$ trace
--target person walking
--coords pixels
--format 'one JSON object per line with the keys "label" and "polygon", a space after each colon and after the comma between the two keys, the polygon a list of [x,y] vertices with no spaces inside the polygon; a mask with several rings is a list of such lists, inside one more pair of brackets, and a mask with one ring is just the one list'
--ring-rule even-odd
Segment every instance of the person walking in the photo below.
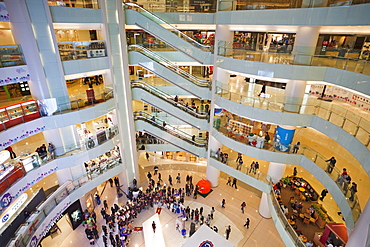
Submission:
{"label": "person walking", "polygon": [[11,146],[9,146],[5,149],[10,153],[10,158],[12,159],[16,158],[16,155]]}
{"label": "person walking", "polygon": [[231,232],[231,226],[229,225],[226,229],[225,233],[226,235],[226,240],[228,240]]}
{"label": "person walking", "polygon": [[236,170],[241,170],[241,169],[243,162],[242,158],[240,158],[238,162]]}
{"label": "person walking", "polygon": [[214,217],[213,218],[215,211],[214,207],[212,207],[210,213],[210,217],[213,221]]}
{"label": "person walking", "polygon": [[253,160],[251,164],[250,163],[250,168],[248,173],[251,173],[252,171],[255,172],[255,163]]}
{"label": "person walking", "polygon": [[326,196],[328,192],[328,190],[327,189],[323,189],[321,193],[321,195],[320,200],[323,201],[323,200]]}
{"label": "person walking", "polygon": [[237,189],[237,184],[236,186],[237,179],[235,178],[233,178],[232,187],[236,187],[234,188]]}
{"label": "person walking", "polygon": [[357,191],[357,184],[354,182],[352,182],[352,185],[350,189],[349,188],[351,195],[349,199],[350,201],[354,201],[354,197]]}
{"label": "person walking", "polygon": [[244,208],[246,207],[246,203],[244,202],[242,202],[241,206],[241,210],[244,215]]}
{"label": "person walking", "polygon": [[327,171],[330,175],[331,174],[334,168],[337,161],[336,161],[335,157],[332,157],[329,159],[325,161],[330,163],[328,163]]}
{"label": "person walking", "polygon": [[221,203],[221,207],[224,208],[225,208],[225,207],[226,202],[224,198]]}
{"label": "person walking", "polygon": [[153,231],[155,234],[156,229],[156,225],[155,221],[153,221],[152,226]]}
{"label": "person walking", "polygon": [[293,172],[293,177],[296,177],[297,173],[297,168],[295,166]]}
{"label": "person walking", "polygon": [[149,161],[149,153],[147,151],[146,154],[145,153],[147,161]]}
{"label": "person walking", "polygon": [[244,226],[245,227],[246,225],[247,229],[249,229],[250,221],[250,220],[251,219],[247,218],[245,223]]}
{"label": "person walking", "polygon": [[113,181],[111,177],[108,181],[109,181],[111,187],[113,187]]}
{"label": "person walking", "polygon": [[259,165],[258,160],[255,164],[254,174],[256,175],[257,171],[258,173]]}
{"label": "person walking", "polygon": [[176,177],[177,183],[181,183],[181,176],[179,172],[178,175]]}
{"label": "person walking", "polygon": [[241,158],[242,160],[242,154],[240,153],[238,153],[238,158],[237,156],[236,162],[238,162]]}
{"label": "person walking", "polygon": [[[262,86],[261,91],[258,95],[258,96],[262,96],[260,95],[262,94],[266,94],[266,83],[264,82]],[[261,95],[263,96],[265,95]]]}
{"label": "person walking", "polygon": [[172,182],[172,178],[170,174],[168,180],[171,186],[173,185]]}
{"label": "person walking", "polygon": [[159,167],[158,166],[154,166],[154,174],[152,175],[157,175],[158,173]]}
{"label": "person walking", "polygon": [[300,146],[300,142],[298,142],[294,144],[292,152],[293,154],[297,154],[298,151]]}
{"label": "person walking", "polygon": [[231,179],[232,178],[228,177],[226,185],[230,185],[231,187]]}

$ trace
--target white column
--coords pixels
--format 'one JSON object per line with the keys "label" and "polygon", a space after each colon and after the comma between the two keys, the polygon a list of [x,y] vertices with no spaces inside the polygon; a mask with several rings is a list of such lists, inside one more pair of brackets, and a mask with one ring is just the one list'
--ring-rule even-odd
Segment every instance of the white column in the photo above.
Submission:
{"label": "white column", "polygon": [[271,177],[273,183],[276,183],[280,181],[280,180],[283,176],[285,172],[286,166],[287,165],[279,163],[271,162],[269,164],[267,175]]}
{"label": "white column", "polygon": [[[214,187],[218,186],[219,182],[220,172],[219,170],[209,165],[210,162],[209,161],[210,157],[208,155],[208,159],[206,173],[206,177],[210,182],[212,187]],[[220,148],[222,148],[222,144],[216,140],[213,136],[210,136],[209,141],[208,148],[209,153],[211,149],[213,151],[215,152]]]}
{"label": "white column", "polygon": [[[218,25],[217,23],[216,28],[215,45],[216,47],[216,42],[218,45],[218,41],[225,41],[226,43],[226,47],[224,42],[222,42],[222,48],[220,47],[221,50],[223,54],[227,55],[231,55],[232,53],[233,44],[234,32],[232,31],[230,31],[229,26],[225,25]],[[227,48],[226,49],[226,50],[223,49]]]}
{"label": "white column", "polygon": [[133,182],[131,180],[130,183],[127,180],[127,177],[124,172],[122,172],[117,175],[117,176],[119,180],[120,185],[122,190],[127,193],[128,192],[128,188],[129,184]]}
{"label": "white column", "polygon": [[83,196],[79,198],[82,211],[84,212],[87,208],[85,195],[83,195]]}
{"label": "white column", "polygon": [[369,232],[370,212],[370,199],[368,199],[367,203],[358,220],[355,227],[352,232],[353,233],[350,233],[348,241],[346,245],[348,247],[369,246],[370,246]]}
{"label": "white column", "polygon": [[280,125],[276,128],[274,139],[274,148],[280,151],[285,152],[289,152],[290,150],[292,141],[294,137],[296,126]]}
{"label": "white column", "polygon": [[292,54],[294,55],[294,64],[307,65],[311,63],[312,56],[314,55],[318,39],[320,28],[321,27],[311,26],[301,26],[297,28],[296,37],[294,42],[294,46]]}
{"label": "white column", "polygon": [[47,1],[41,0],[26,1],[24,0],[4,0],[10,17],[12,29],[12,33],[16,41],[20,45],[30,73],[31,79],[29,84],[32,96],[38,99],[56,98],[58,104],[63,104],[69,101],[68,90],[65,82],[63,68],[59,56],[58,48],[54,31],[51,15]]}
{"label": "white column", "polygon": [[73,179],[71,171],[69,168],[67,168],[65,169],[58,170],[57,169],[56,174],[58,181],[59,185],[61,185],[65,183],[67,181],[73,181]]}
{"label": "white column", "polygon": [[284,109],[285,111],[294,112],[299,112],[300,110],[304,95],[306,87],[306,81],[302,81],[294,80],[295,81],[290,81],[287,83],[284,95]]}
{"label": "white column", "polygon": [[127,47],[126,36],[124,25],[121,25],[121,20],[125,19],[124,13],[122,7],[122,1],[105,0],[100,2],[104,23],[103,31],[106,32],[108,53],[110,53],[110,67],[112,72],[115,106],[119,125],[120,146],[120,150],[125,173],[127,177],[127,181],[131,183],[134,178],[138,181],[140,181],[138,167],[138,162],[135,137],[135,128],[132,113],[132,102],[131,87],[128,66],[128,60],[126,59],[128,55],[126,47]]}
{"label": "white column", "polygon": [[267,218],[271,218],[271,215],[268,203],[268,197],[269,195],[267,193],[263,192],[262,195],[259,208],[259,213],[262,217]]}
{"label": "white column", "polygon": [[69,151],[76,149],[78,145],[78,137],[77,130],[75,125],[70,125],[72,126],[69,126],[57,129],[47,130],[43,132],[44,137],[47,142],[47,147],[49,142],[53,143],[56,148],[56,154],[57,156],[62,155]]}

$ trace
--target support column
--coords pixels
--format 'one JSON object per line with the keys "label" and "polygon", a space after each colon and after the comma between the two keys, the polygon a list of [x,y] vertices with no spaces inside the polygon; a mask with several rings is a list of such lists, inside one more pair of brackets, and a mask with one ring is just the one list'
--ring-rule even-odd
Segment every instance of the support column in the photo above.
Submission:
{"label": "support column", "polygon": [[[228,56],[233,54],[233,44],[234,32],[232,31],[230,31],[229,27],[226,25],[218,25],[217,23],[216,27],[215,46],[215,52]],[[219,41],[223,41],[224,42],[220,42],[221,47],[218,47]],[[217,47],[217,51],[216,49]]]}
{"label": "support column", "polygon": [[[208,159],[206,173],[206,177],[210,182],[212,187],[217,187],[219,183],[220,171],[217,169],[209,165],[209,160],[210,158],[208,154]],[[208,147],[209,155],[211,150],[215,152],[220,148],[222,148],[222,144],[216,140],[213,136],[210,136],[209,141]]]}
{"label": "support column", "polygon": [[69,102],[69,98],[63,70],[61,62],[59,58],[59,54],[50,11],[47,1],[41,0],[4,0],[10,17],[12,29],[12,33],[16,41],[20,45],[30,73],[31,79],[29,83],[32,96],[37,99],[56,98],[59,105]]}
{"label": "support column", "polygon": [[312,26],[300,26],[297,30],[292,54],[294,55],[294,64],[303,65],[310,65],[316,48],[320,29],[320,27]]}
{"label": "support column", "polygon": [[284,174],[286,169],[286,165],[281,163],[270,162],[269,165],[267,175],[271,177],[273,183],[276,183],[280,181]]}
{"label": "support column", "polygon": [[289,81],[286,86],[284,97],[284,111],[295,112],[299,112],[301,108],[301,106],[305,92],[306,86],[306,81],[300,81],[296,80],[294,81]]}
{"label": "support column", "polygon": [[127,176],[126,176],[125,172],[122,172],[117,175],[117,176],[119,180],[120,185],[122,190],[126,192],[128,191],[128,186],[129,184],[127,180]]}
{"label": "support column", "polygon": [[262,217],[267,218],[271,218],[271,215],[268,203],[268,197],[269,195],[267,193],[263,192],[262,195],[259,208],[259,213]]}
{"label": "support column", "polygon": [[348,247],[366,246],[370,246],[369,230],[370,214],[370,199],[368,199],[368,200],[365,207],[360,216],[355,227],[352,232],[353,233],[350,233],[348,241],[346,245]]}
{"label": "support column", "polygon": [[69,126],[57,129],[47,130],[43,132],[44,137],[47,142],[46,147],[51,141],[56,148],[56,155],[59,156],[64,154],[69,151],[73,150],[79,147],[77,130],[75,125],[70,125],[72,126]]}
{"label": "support column", "polygon": [[112,73],[114,93],[115,107],[119,124],[120,148],[121,155],[124,168],[124,173],[127,178],[126,180],[131,184],[134,178],[139,182],[140,181],[138,167],[138,162],[135,137],[135,130],[134,121],[132,115],[133,110],[132,105],[132,100],[130,78],[130,74],[128,69],[127,50],[126,34],[124,26],[120,22],[125,19],[121,1],[104,0],[100,2],[104,23],[103,32],[106,32],[107,42],[107,48],[110,55],[110,66]]}
{"label": "support column", "polygon": [[285,152],[289,152],[290,150],[292,141],[294,136],[295,130],[296,127],[294,126],[281,125],[277,127],[276,130],[274,138],[274,148],[280,151]]}
{"label": "support column", "polygon": [[70,169],[69,168],[65,168],[65,169],[58,170],[57,169],[56,174],[58,181],[59,185],[61,185],[65,183],[65,182],[71,180],[69,181],[73,181],[73,177]]}

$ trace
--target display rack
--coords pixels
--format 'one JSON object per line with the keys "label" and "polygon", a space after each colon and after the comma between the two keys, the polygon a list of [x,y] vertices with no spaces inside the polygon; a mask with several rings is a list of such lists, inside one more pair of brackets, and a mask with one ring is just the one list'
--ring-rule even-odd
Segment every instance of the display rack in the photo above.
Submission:
{"label": "display rack", "polygon": [[41,116],[39,110],[38,106],[35,100],[28,100],[30,101],[26,101],[11,105],[3,107],[0,108],[0,131],[4,130],[5,129],[40,117]]}
{"label": "display rack", "polygon": [[252,133],[253,127],[253,126],[248,125],[244,123],[233,120],[229,120],[229,126],[231,130],[234,130],[238,132],[243,135],[249,135],[247,134]]}

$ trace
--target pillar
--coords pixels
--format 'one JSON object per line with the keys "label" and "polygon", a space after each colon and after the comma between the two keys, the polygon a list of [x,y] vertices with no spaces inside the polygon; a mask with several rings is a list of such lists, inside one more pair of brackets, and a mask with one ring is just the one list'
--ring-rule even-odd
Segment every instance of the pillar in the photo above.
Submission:
{"label": "pillar", "polygon": [[366,246],[370,246],[369,230],[370,214],[370,199],[368,199],[367,203],[358,220],[355,227],[351,233],[350,233],[348,241],[346,245],[348,247]]}
{"label": "pillar", "polygon": [[107,49],[110,54],[110,67],[112,72],[115,106],[118,122],[120,142],[120,150],[126,178],[127,177],[126,181],[132,182],[135,177],[138,182],[140,181],[139,175],[137,152],[136,148],[134,120],[132,116],[133,111],[130,78],[127,56],[128,56],[127,49],[126,34],[124,26],[120,22],[125,19],[124,12],[122,6],[122,1],[105,0],[100,2],[100,7],[102,11],[103,19],[104,24],[102,30],[107,38]]}
{"label": "pillar", "polygon": [[314,55],[317,44],[320,28],[321,27],[311,26],[301,26],[297,28],[296,36],[294,44],[293,52],[292,53],[294,57],[294,64],[303,65],[309,65],[311,64],[312,56]]}
{"label": "pillar", "polygon": [[87,201],[84,194],[83,196],[79,198],[80,203],[82,211],[83,213],[87,208],[87,204],[86,206],[87,203]]}
{"label": "pillar", "polygon": [[12,33],[16,42],[20,45],[30,73],[31,79],[29,83],[32,96],[37,99],[56,98],[59,105],[69,102],[68,91],[64,77],[64,73],[61,62],[58,56],[59,54],[50,11],[47,1],[41,0],[4,0],[10,17],[12,29]]}
{"label": "pillar", "polygon": [[222,148],[222,144],[216,140],[213,136],[210,136],[209,140],[208,149],[209,154],[208,155],[208,159],[206,171],[206,177],[208,181],[210,181],[212,187],[217,187],[219,183],[220,171],[217,169],[209,165],[209,159],[211,159],[209,156],[211,150],[215,152],[219,149],[217,148]]}
{"label": "pillar", "polygon": [[274,148],[279,151],[284,152],[289,152],[290,150],[292,141],[294,136],[295,130],[296,127],[292,126],[283,125],[279,125],[276,129],[275,135],[274,138]]}
{"label": "pillar", "polygon": [[128,188],[130,184],[131,183],[133,182],[131,180],[130,183],[127,181],[127,177],[125,173],[126,172],[122,172],[117,175],[117,176],[119,180],[120,184],[122,190],[127,193],[128,192]]}
{"label": "pillar", "polygon": [[259,213],[262,217],[267,218],[271,218],[270,207],[269,209],[268,201],[268,197],[269,195],[267,193],[263,192],[261,198],[259,209]]}
{"label": "pillar", "polygon": [[284,111],[295,112],[299,112],[301,108],[301,106],[305,92],[306,86],[306,81],[293,80],[295,81],[290,81],[287,83],[284,95]]}
{"label": "pillar", "polygon": [[271,177],[273,183],[276,183],[280,181],[280,180],[283,176],[285,172],[286,166],[287,165],[279,163],[271,162],[269,164],[267,175]]}
{"label": "pillar", "polygon": [[46,145],[47,147],[50,142],[56,147],[56,155],[59,156],[65,154],[65,153],[78,148],[79,147],[79,143],[77,130],[75,125],[70,125],[72,126],[63,127],[63,128],[47,130],[43,132],[44,137],[46,141]]}
{"label": "pillar", "polygon": [[72,181],[74,180],[70,169],[68,168],[64,168],[66,169],[61,169],[56,171],[56,175],[58,180],[58,182],[60,186],[64,184],[64,183],[68,181]]}
{"label": "pillar", "polygon": [[[217,23],[216,27],[215,46],[215,51],[219,51],[216,53],[226,56],[232,55],[233,53],[233,44],[234,32],[230,30],[229,26],[225,25],[218,25]],[[217,46],[220,44],[220,47]]]}

